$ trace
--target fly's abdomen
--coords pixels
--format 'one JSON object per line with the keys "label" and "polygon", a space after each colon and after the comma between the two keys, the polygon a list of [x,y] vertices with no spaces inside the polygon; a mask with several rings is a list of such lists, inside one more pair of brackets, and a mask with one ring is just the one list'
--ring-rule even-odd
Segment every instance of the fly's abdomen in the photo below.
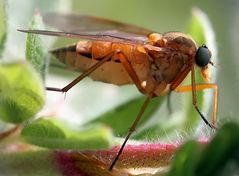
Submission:
{"label": "fly's abdomen", "polygon": [[61,62],[66,65],[72,65],[70,66],[74,65],[74,59],[70,59],[68,58],[72,58],[71,55],[76,52],[76,44],[72,44],[74,45],[70,45],[65,47],[55,49],[51,51],[51,55],[52,54]]}
{"label": "fly's abdomen", "polygon": [[[70,68],[77,71],[83,72],[87,70],[98,62],[103,58],[110,52],[112,51],[112,49],[111,42],[80,41],[77,44],[62,48],[57,49],[51,52],[59,59],[59,60]],[[90,77],[94,80],[119,85],[130,84],[133,82],[132,81],[122,65],[118,62],[116,62],[112,59],[105,63],[92,73],[88,76]]]}

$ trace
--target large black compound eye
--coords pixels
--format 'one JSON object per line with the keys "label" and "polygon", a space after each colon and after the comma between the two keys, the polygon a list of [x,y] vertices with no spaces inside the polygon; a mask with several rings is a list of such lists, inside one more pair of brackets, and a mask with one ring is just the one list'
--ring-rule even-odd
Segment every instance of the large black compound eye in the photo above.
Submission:
{"label": "large black compound eye", "polygon": [[210,62],[211,54],[208,48],[204,45],[200,46],[202,47],[199,47],[197,51],[195,56],[195,60],[196,64],[200,67],[205,67]]}

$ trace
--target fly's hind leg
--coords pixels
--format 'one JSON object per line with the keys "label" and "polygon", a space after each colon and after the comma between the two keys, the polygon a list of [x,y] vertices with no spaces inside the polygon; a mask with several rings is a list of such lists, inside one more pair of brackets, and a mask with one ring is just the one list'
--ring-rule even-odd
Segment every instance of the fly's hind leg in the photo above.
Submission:
{"label": "fly's hind leg", "polygon": [[46,87],[46,90],[53,91],[63,92],[67,92],[69,90],[83,79],[86,77],[102,65],[106,62],[111,59],[111,58],[114,54],[117,51],[113,51],[108,54],[102,59],[94,65],[84,72],[78,77],[63,88]]}

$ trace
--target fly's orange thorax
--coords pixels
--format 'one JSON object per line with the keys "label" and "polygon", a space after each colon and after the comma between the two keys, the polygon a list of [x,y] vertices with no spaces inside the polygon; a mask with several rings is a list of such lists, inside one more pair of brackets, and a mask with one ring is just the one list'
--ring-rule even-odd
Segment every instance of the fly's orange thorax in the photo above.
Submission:
{"label": "fly's orange thorax", "polygon": [[148,36],[149,41],[145,48],[150,58],[150,73],[154,80],[151,80],[152,84],[156,85],[156,95],[160,95],[168,91],[169,86],[180,76],[184,70],[191,67],[194,62],[194,56],[197,48],[195,43],[192,38],[184,34],[176,32],[172,32],[170,33],[166,33],[162,35],[161,34],[153,33]]}

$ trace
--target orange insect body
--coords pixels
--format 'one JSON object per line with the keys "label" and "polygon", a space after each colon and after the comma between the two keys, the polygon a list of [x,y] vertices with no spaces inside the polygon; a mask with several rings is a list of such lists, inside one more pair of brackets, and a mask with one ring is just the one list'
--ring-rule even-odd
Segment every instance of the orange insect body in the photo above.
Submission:
{"label": "orange insect body", "polygon": [[[108,53],[118,50],[122,52],[135,73],[139,81],[138,85],[136,85],[143,94],[148,94],[154,91],[154,96],[159,96],[164,94],[167,92],[176,88],[175,83],[178,85],[184,80],[182,78],[178,83],[177,80],[185,70],[189,70],[194,63],[194,58],[197,48],[195,42],[187,35],[177,32],[170,33],[167,33],[163,35],[154,33],[150,34],[147,41],[142,45],[116,42],[94,41],[81,41],[74,45],[54,50],[53,52],[59,60],[76,70],[83,71],[88,69],[98,61],[105,57]],[[94,80],[121,85],[134,83],[121,62],[117,53],[115,53],[106,63],[96,70],[90,75]],[[188,76],[184,73],[184,77]],[[174,85],[171,88],[170,85]]]}

